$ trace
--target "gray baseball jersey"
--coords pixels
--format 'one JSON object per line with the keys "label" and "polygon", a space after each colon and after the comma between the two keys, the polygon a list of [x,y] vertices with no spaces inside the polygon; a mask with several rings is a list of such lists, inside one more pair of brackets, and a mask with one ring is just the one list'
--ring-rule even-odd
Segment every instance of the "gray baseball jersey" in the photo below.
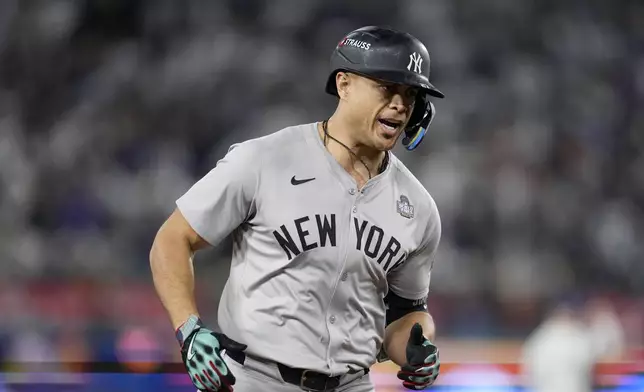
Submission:
{"label": "gray baseball jersey", "polygon": [[177,200],[178,208],[197,233],[214,246],[231,233],[234,242],[230,275],[223,291],[218,314],[219,326],[230,338],[248,345],[248,353],[295,367],[306,368],[333,374],[345,373],[348,368],[369,367],[374,364],[384,337],[386,308],[383,300],[389,289],[401,297],[414,300],[428,296],[431,271],[441,232],[439,215],[432,197],[412,174],[392,153],[386,171],[372,178],[361,190],[356,189],[356,182],[325,148],[317,130],[317,123],[286,128],[266,136],[233,145],[216,166]]}

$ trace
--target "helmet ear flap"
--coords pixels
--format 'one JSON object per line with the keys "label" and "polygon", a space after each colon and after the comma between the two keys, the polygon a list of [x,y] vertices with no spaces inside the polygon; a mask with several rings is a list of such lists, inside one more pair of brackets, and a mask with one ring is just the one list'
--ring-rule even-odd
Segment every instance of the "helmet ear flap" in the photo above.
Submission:
{"label": "helmet ear flap", "polygon": [[414,150],[423,140],[436,113],[433,103],[429,100],[427,96],[423,96],[418,98],[407,127],[405,130],[405,135],[402,141],[405,148],[409,151]]}

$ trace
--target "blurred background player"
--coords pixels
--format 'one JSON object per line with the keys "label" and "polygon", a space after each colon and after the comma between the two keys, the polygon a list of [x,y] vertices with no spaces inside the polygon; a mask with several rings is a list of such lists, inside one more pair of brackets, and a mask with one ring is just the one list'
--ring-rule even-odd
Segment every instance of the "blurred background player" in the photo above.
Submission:
{"label": "blurred background player", "polygon": [[522,361],[523,374],[525,383],[533,392],[554,392],[559,391],[590,392],[599,379],[596,369],[598,364],[622,359],[623,349],[623,331],[609,302],[604,299],[595,298],[591,301],[585,301],[577,297],[564,300],[554,308],[539,327],[528,337],[523,348]]}
{"label": "blurred background player", "polygon": [[567,302],[558,305],[547,317],[544,321],[528,338],[524,347],[523,358],[523,370],[526,385],[535,392],[553,392],[557,391],[588,392],[592,391],[593,379],[593,369],[597,359],[593,338],[582,317],[580,303]]}

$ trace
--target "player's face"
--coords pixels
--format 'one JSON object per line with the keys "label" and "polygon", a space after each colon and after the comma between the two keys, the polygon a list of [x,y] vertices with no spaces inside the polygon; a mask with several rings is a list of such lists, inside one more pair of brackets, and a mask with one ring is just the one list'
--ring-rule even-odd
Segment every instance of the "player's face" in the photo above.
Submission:
{"label": "player's face", "polygon": [[372,148],[382,151],[392,149],[404,130],[412,113],[418,90],[414,87],[375,80],[355,75],[351,75],[355,81],[351,99],[356,115],[362,120],[360,126],[362,143]]}

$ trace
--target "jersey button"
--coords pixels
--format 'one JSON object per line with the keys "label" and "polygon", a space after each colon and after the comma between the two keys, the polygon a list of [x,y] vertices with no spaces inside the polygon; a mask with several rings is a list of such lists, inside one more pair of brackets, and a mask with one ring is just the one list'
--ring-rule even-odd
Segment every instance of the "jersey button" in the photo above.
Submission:
{"label": "jersey button", "polygon": [[330,316],[329,320],[331,324],[334,324],[336,320],[336,317],[332,315],[333,316]]}
{"label": "jersey button", "polygon": [[346,272],[344,273],[343,274],[341,278],[342,281],[346,281],[348,277],[348,273]]}
{"label": "jersey button", "polygon": [[349,190],[349,192],[351,195],[355,195],[356,191],[356,190],[352,188],[352,189]]}
{"label": "jersey button", "polygon": [[352,211],[353,213],[357,213],[357,207],[355,206],[353,206]]}

